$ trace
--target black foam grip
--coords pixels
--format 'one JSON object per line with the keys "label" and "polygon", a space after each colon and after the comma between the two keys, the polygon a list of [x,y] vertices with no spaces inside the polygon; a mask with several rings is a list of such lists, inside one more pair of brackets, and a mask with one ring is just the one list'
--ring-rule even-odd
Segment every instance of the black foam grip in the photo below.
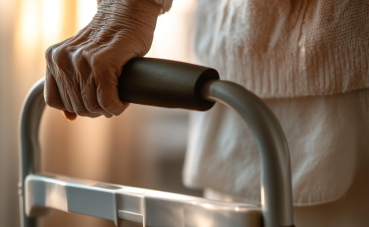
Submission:
{"label": "black foam grip", "polygon": [[207,81],[219,79],[218,72],[214,69],[196,65],[168,60],[148,58],[134,58],[127,63],[123,68],[118,87],[121,101],[125,102],[156,106],[172,108],[180,108],[203,111],[211,108],[215,104],[201,98],[202,87]]}

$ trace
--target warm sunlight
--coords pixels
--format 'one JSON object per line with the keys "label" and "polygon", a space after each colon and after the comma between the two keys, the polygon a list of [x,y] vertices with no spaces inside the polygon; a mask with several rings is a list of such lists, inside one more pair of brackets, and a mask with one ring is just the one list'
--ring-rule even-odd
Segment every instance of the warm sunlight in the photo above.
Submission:
{"label": "warm sunlight", "polygon": [[93,1],[94,4],[91,4],[91,0],[78,0],[77,7],[77,16],[78,14],[77,21],[77,29],[79,30],[86,26],[91,20],[95,14],[97,10],[97,5],[95,2],[97,1]]}
{"label": "warm sunlight", "polygon": [[40,23],[41,19],[40,12],[40,8],[38,4],[35,4],[35,0],[23,0],[21,6],[20,12],[19,14],[20,16],[18,20],[17,33],[17,48],[22,52],[30,52],[32,53],[36,51],[37,45],[35,45],[38,41],[40,30]]}
{"label": "warm sunlight", "polygon": [[56,39],[60,36],[61,30],[60,32],[61,22],[61,18],[62,0],[43,0],[42,3],[42,35],[44,40],[48,43]]}

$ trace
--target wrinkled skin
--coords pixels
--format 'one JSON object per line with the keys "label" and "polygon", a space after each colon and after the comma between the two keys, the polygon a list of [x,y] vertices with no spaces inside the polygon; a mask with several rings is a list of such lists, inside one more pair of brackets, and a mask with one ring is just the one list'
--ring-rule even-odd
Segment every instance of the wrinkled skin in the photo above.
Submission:
{"label": "wrinkled skin", "polygon": [[51,46],[46,52],[47,69],[44,95],[47,105],[62,110],[67,119],[73,120],[78,116],[97,117],[103,115],[107,117],[119,115],[128,107],[129,103],[122,103],[119,99],[117,85],[124,64],[132,58],[143,56],[149,51],[152,41],[157,18],[161,9],[160,5],[148,0],[98,0],[98,11],[91,22],[76,35],[60,43]]}

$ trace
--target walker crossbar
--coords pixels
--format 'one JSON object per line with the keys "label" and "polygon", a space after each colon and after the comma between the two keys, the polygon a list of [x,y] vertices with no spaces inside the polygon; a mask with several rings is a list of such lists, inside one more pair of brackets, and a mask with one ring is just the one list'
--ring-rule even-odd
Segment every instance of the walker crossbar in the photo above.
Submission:
{"label": "walker crossbar", "polygon": [[206,110],[212,107],[214,101],[220,102],[229,106],[236,110],[249,125],[257,141],[261,156],[262,167],[261,172],[261,182],[262,208],[247,204],[221,202],[195,197],[144,189],[77,179],[55,175],[47,175],[39,173],[40,153],[38,138],[39,123],[45,104],[43,97],[44,79],[41,80],[33,86],[25,101],[21,115],[20,129],[20,159],[21,165],[19,190],[22,227],[36,227],[38,217],[45,215],[50,208],[108,219],[119,225],[120,221],[128,221],[152,227],[191,226],[202,227],[289,227],[293,226],[292,197],[289,154],[287,144],[282,130],[277,120],[267,106],[256,96],[239,85],[231,82],[217,80],[218,76],[215,70],[199,66],[165,60],[137,58],[130,61],[123,69],[123,73],[119,80],[119,89],[121,100],[140,104],[160,106],[174,108],[184,108],[198,110]]}
{"label": "walker crossbar", "polygon": [[215,226],[219,227],[230,226],[260,226],[261,220],[261,208],[251,205],[213,201],[201,198],[125,186],[109,184],[54,175],[36,174],[27,175],[25,187],[26,191],[25,209],[28,215],[33,216],[38,207],[45,207],[57,209],[63,211],[83,214],[113,221],[118,226],[119,220],[132,222],[146,226]]}

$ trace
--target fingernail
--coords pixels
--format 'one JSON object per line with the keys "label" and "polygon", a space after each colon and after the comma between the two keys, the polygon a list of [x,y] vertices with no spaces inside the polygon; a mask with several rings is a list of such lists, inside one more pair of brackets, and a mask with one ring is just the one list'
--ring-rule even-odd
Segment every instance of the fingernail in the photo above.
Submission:
{"label": "fingernail", "polygon": [[66,110],[62,111],[62,112],[65,118],[69,121],[73,121],[77,118],[77,114],[70,112]]}

